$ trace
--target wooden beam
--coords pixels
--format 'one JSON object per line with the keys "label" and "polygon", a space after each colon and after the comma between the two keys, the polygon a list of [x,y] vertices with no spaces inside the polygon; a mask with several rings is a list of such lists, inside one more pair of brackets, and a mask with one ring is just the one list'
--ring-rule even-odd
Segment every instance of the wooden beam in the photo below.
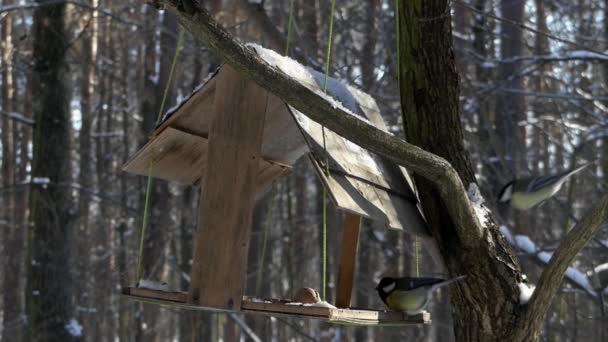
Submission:
{"label": "wooden beam", "polygon": [[[123,170],[130,173],[147,176],[150,162],[154,162],[153,176],[157,178],[174,181],[190,185],[200,185],[207,168],[208,137],[202,137],[168,126],[161,132],[157,134],[143,147],[123,166]],[[291,171],[291,166],[283,164],[263,157],[259,162],[257,185],[257,192],[265,190],[274,180],[287,174]]]}
{"label": "wooden beam", "polygon": [[344,227],[339,269],[337,284],[336,303],[337,308],[349,308],[351,304],[352,291],[356,266],[357,252],[358,248],[361,220],[361,216],[346,211]]}
{"label": "wooden beam", "polygon": [[151,289],[143,288],[127,287],[123,289],[123,294],[126,295],[166,301],[180,303],[186,302],[187,298],[187,293],[181,292],[168,292]]}
{"label": "wooden beam", "polygon": [[218,73],[214,98],[214,114],[210,126],[206,173],[202,183],[199,222],[194,238],[194,253],[188,302],[203,306],[229,310],[239,310],[244,291],[252,212],[256,187],[268,93],[252,81],[244,79],[233,69],[227,65]]}

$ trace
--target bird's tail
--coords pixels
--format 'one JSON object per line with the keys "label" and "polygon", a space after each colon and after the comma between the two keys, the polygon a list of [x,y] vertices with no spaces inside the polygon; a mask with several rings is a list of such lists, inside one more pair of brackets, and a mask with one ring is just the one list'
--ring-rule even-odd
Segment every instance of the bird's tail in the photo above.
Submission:
{"label": "bird's tail", "polygon": [[450,284],[463,279],[466,278],[466,275],[462,275],[454,278],[443,281],[439,283],[435,284],[431,287],[430,291],[433,291],[441,287],[446,286]]}
{"label": "bird's tail", "polygon": [[595,163],[598,161],[596,160],[589,162],[584,164],[580,166],[564,172],[564,176],[567,177],[571,176],[572,175],[581,171],[590,165]]}

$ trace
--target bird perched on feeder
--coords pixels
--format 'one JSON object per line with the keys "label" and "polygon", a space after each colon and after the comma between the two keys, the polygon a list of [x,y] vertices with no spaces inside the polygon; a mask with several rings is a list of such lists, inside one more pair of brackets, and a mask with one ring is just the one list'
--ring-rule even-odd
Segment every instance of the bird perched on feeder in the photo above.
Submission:
{"label": "bird perched on feeder", "polygon": [[467,276],[460,276],[449,280],[434,278],[414,278],[410,277],[394,278],[388,277],[382,278],[376,288],[381,299],[391,310],[399,311],[403,311],[409,315],[415,315],[421,313],[427,305],[434,290],[465,278]]}
{"label": "bird perched on feeder", "polygon": [[529,177],[514,180],[508,183],[503,187],[498,196],[499,202],[508,203],[514,208],[523,210],[528,209],[540,203],[556,194],[568,178],[595,162],[590,162],[578,167],[566,171],[561,173],[547,176]]}

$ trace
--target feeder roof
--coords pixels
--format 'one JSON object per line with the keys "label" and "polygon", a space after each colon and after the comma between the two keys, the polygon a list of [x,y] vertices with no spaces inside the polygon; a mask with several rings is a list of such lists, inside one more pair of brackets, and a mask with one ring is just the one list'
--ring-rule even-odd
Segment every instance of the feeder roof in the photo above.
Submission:
{"label": "feeder roof", "polygon": [[[301,157],[309,151],[313,165],[336,206],[341,209],[367,217],[391,228],[402,229],[417,235],[429,236],[419,208],[412,180],[405,169],[363,148],[320,125],[274,95],[269,93],[265,119],[257,188],[259,192],[263,191],[276,179],[289,173],[291,166]],[[199,185],[207,166],[206,155],[210,122],[212,118],[214,95],[216,76],[228,66],[223,66],[214,72],[184,100],[165,114],[150,140],[124,167],[124,171],[145,176],[150,160],[154,161],[154,177],[186,183]],[[327,78],[327,96],[323,91],[324,75],[301,65],[290,59],[257,45],[250,44],[260,57],[346,112],[383,130],[387,130],[375,100],[367,94],[333,78]],[[324,173],[329,168],[329,174]]]}

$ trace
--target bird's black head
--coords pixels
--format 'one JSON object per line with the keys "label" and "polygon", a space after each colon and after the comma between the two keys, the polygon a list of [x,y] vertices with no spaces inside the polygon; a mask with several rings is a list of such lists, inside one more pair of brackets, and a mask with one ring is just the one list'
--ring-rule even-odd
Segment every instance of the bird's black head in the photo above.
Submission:
{"label": "bird's black head", "polygon": [[375,289],[380,293],[390,293],[396,286],[396,279],[395,279],[391,277],[383,277],[378,284]]}
{"label": "bird's black head", "polygon": [[375,289],[376,289],[382,301],[387,305],[388,305],[387,300],[389,293],[393,291],[396,287],[397,283],[396,279],[395,279],[391,277],[385,277],[381,279],[381,280],[378,284]]}
{"label": "bird's black head", "polygon": [[498,195],[498,202],[505,203],[506,203],[510,202],[512,195],[513,191],[514,181],[510,181],[512,182],[507,183],[501,190]]}

